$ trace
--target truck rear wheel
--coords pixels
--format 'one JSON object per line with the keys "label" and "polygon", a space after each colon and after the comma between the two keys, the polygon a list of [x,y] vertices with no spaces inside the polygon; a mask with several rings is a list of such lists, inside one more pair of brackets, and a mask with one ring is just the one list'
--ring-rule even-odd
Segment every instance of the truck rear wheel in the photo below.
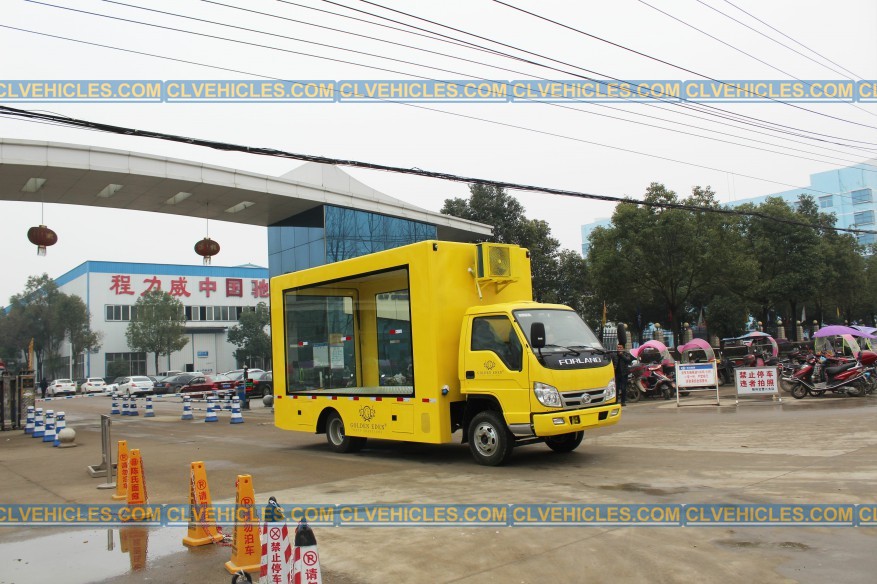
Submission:
{"label": "truck rear wheel", "polygon": [[468,441],[471,453],[478,464],[489,466],[499,466],[505,463],[511,456],[514,444],[514,438],[508,430],[501,415],[495,411],[488,410],[477,413],[472,419],[468,429]]}
{"label": "truck rear wheel", "polygon": [[545,441],[546,445],[554,451],[560,453],[566,453],[571,452],[577,448],[581,443],[585,433],[581,431],[580,432],[568,433],[554,436],[546,437]]}
{"label": "truck rear wheel", "polygon": [[327,440],[332,450],[342,453],[356,452],[362,449],[366,442],[366,438],[358,437],[351,437],[346,435],[343,421],[337,412],[330,413],[326,423],[326,432]]}

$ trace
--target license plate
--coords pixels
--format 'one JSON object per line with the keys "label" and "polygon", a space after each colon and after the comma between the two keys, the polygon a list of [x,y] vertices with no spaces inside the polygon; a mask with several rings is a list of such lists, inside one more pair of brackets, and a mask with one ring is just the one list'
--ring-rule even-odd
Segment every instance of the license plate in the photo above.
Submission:
{"label": "license plate", "polygon": [[570,423],[573,424],[579,424],[580,422],[580,416],[576,415],[574,415],[570,417]]}

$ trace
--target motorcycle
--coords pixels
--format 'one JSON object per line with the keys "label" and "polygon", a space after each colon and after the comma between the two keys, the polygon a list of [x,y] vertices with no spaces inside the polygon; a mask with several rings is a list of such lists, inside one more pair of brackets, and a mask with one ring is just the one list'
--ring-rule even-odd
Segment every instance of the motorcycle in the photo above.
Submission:
{"label": "motorcycle", "polygon": [[638,348],[630,351],[637,359],[631,369],[628,379],[626,399],[632,403],[646,397],[662,397],[667,401],[675,396],[676,389],[675,378],[675,364],[666,346],[658,341],[648,341]]}
{"label": "motorcycle", "polygon": [[[807,357],[807,362],[790,376],[783,375],[783,380],[792,384],[790,392],[794,398],[801,399],[807,395],[822,396],[828,391],[851,396],[861,396],[873,391],[872,375],[871,370],[877,362],[877,353],[861,350],[855,337],[864,335],[848,327],[828,326],[817,332],[814,346],[816,353]],[[835,350],[835,344],[840,348]]]}
{"label": "motorcycle", "polygon": [[[805,365],[800,368],[787,380],[792,384],[790,392],[794,398],[799,399],[809,395],[820,397],[828,392],[857,396],[867,393],[870,384],[863,364],[857,361],[820,353],[810,357]],[[864,352],[871,355],[863,355],[872,363],[877,360],[877,353]]]}

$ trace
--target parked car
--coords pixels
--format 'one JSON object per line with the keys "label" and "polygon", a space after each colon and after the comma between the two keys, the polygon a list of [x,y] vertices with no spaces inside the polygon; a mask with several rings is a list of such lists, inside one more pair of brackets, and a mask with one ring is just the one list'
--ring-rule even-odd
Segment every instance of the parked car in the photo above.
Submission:
{"label": "parked car", "polygon": [[58,396],[75,395],[77,391],[76,383],[71,379],[64,378],[53,380],[48,387],[48,395],[53,397]]}
{"label": "parked car", "polygon": [[[243,377],[244,369],[237,369],[235,370],[229,371],[222,374],[228,377],[233,381],[237,382],[242,381]],[[256,379],[266,372],[260,369],[252,368],[247,370],[250,379]]]}
{"label": "parked car", "polygon": [[111,395],[118,392],[119,384],[124,381],[127,377],[116,377],[111,383],[107,383],[104,387],[104,393],[107,395]]}
{"label": "parked car", "polygon": [[248,392],[248,396],[264,396],[273,394],[273,373],[269,371],[261,375],[259,379],[255,382],[252,390]]}
{"label": "parked car", "polygon": [[105,389],[106,384],[103,378],[99,377],[89,377],[80,386],[80,390],[83,394],[98,393],[103,393]]}
{"label": "parked car", "polygon": [[155,377],[161,378],[165,378],[170,377],[184,373],[183,371],[177,370],[170,370],[166,371],[157,373]]}
{"label": "parked car", "polygon": [[181,392],[182,388],[188,384],[193,378],[204,375],[199,372],[192,372],[188,373],[184,373],[161,379],[158,383],[154,384],[154,392],[157,394],[172,394]]}
{"label": "parked car", "polygon": [[228,376],[221,374],[215,375],[201,375],[192,378],[187,385],[183,386],[181,390],[184,393],[198,393],[202,394],[206,392],[215,391],[220,391],[224,390],[229,391],[234,389],[234,382]]}
{"label": "parked car", "polygon": [[118,389],[119,392],[129,397],[139,395],[145,395],[153,393],[154,385],[153,381],[148,376],[131,376],[123,379],[123,381],[119,384]]}

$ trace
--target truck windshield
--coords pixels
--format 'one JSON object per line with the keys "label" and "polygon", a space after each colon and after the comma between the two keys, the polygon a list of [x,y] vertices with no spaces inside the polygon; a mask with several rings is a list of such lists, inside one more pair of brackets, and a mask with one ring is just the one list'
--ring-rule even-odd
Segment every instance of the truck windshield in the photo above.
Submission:
{"label": "truck windshield", "polygon": [[532,345],[530,337],[531,324],[535,322],[541,322],[545,325],[546,341],[545,351],[573,349],[591,349],[603,351],[603,346],[589,327],[574,311],[558,309],[522,309],[513,312],[515,318],[526,337],[528,343]]}

